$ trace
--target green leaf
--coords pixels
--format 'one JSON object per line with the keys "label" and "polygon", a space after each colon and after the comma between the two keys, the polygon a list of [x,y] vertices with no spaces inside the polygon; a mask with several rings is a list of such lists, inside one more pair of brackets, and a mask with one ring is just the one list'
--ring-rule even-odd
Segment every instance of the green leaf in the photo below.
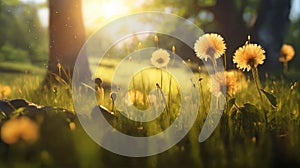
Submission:
{"label": "green leaf", "polygon": [[262,118],[263,117],[259,110],[256,106],[249,103],[245,103],[244,106],[239,109],[241,112],[241,117],[242,125],[243,129],[248,130],[254,129],[253,128],[255,123],[263,121]]}
{"label": "green leaf", "polygon": [[7,119],[7,117],[5,113],[1,111],[0,112],[0,122],[3,120]]}
{"label": "green leaf", "polygon": [[227,103],[227,111],[229,111],[235,103],[236,98],[231,98]]}
{"label": "green leaf", "polygon": [[277,99],[274,95],[274,94],[268,92],[262,89],[260,90],[264,93],[268,100],[271,104],[273,107],[277,107],[278,105]]}
{"label": "green leaf", "polygon": [[234,108],[231,113],[230,117],[232,120],[236,120],[239,119],[238,112],[239,111],[235,108]]}
{"label": "green leaf", "polygon": [[23,115],[25,108],[23,107],[21,107],[13,111],[10,115],[11,118],[17,117],[18,116]]}
{"label": "green leaf", "polygon": [[245,103],[247,104],[244,104],[244,106],[240,108],[240,110],[242,113],[244,119],[249,121],[256,122],[260,121],[262,120],[262,116],[259,110],[255,105],[249,103]]}
{"label": "green leaf", "polygon": [[273,111],[266,113],[266,115],[268,124],[269,123],[270,123],[276,119],[276,116],[274,111]]}
{"label": "green leaf", "polygon": [[249,103],[245,103],[244,105],[245,106],[241,108],[241,111],[244,112],[257,113],[258,112],[258,108],[254,105]]}

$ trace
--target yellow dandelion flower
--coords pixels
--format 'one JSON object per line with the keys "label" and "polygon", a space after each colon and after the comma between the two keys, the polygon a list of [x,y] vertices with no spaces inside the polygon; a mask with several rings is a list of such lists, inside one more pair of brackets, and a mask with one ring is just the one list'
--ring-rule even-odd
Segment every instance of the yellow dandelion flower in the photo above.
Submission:
{"label": "yellow dandelion flower", "polygon": [[207,61],[207,58],[214,59],[221,57],[225,52],[226,48],[225,42],[223,38],[220,35],[212,33],[210,34],[205,34],[199,37],[199,38],[194,45],[194,51],[196,52],[196,56],[200,58],[201,59],[205,59],[203,60]]}
{"label": "yellow dandelion flower", "polygon": [[103,105],[104,103],[104,93],[105,95],[104,88],[102,86],[103,82],[101,78],[96,78],[95,80],[95,84],[96,98],[98,102],[98,105]]}
{"label": "yellow dandelion flower", "polygon": [[155,34],[154,39],[155,43],[158,43],[159,39],[158,41],[158,36],[156,35]]}
{"label": "yellow dandelion flower", "polygon": [[141,49],[142,47],[142,43],[140,41],[138,44],[138,49]]}
{"label": "yellow dandelion flower", "polygon": [[227,92],[230,94],[234,94],[237,87],[236,88],[237,84],[237,78],[234,73],[233,71],[225,71],[226,84],[227,88]]}
{"label": "yellow dandelion flower", "polygon": [[238,84],[238,78],[236,73],[234,72],[236,71],[225,71],[225,73],[226,83],[222,86],[226,87],[227,91],[227,93],[230,95],[234,95],[238,90],[239,92],[240,86]]}
{"label": "yellow dandelion flower", "polygon": [[4,123],[4,124],[1,129],[1,137],[4,142],[8,144],[13,144],[19,141],[19,139],[23,139],[25,142],[30,143],[35,143],[39,136],[39,128],[37,124],[28,118],[26,117],[23,117],[19,118],[11,119]]}
{"label": "yellow dandelion flower", "polygon": [[221,87],[226,87],[226,90],[229,95],[231,95],[235,94],[237,87],[237,78],[234,73],[235,72],[229,71],[225,71],[224,73],[225,77],[225,81],[223,81],[223,84],[222,82]]}
{"label": "yellow dandelion flower", "polygon": [[175,46],[172,46],[172,53],[175,54],[176,50]]}
{"label": "yellow dandelion flower", "polygon": [[72,129],[72,131],[76,129],[76,124],[74,122],[70,122],[69,125],[71,131]]}
{"label": "yellow dandelion flower", "polygon": [[130,92],[129,90],[125,96],[125,104],[129,106],[133,105],[142,106],[147,105],[149,101],[145,95],[140,91],[138,90],[130,90]]}
{"label": "yellow dandelion flower", "polygon": [[217,93],[221,91],[222,88],[226,88],[226,90],[227,94],[231,96],[242,90],[242,87],[245,88],[248,86],[245,83],[245,78],[243,73],[239,71],[231,70],[230,71],[218,72],[217,73],[213,75],[213,80],[216,80],[212,83],[212,87],[211,91],[214,93]]}
{"label": "yellow dandelion flower", "polygon": [[295,51],[293,47],[292,46],[287,44],[283,44],[281,50],[279,60],[281,62],[288,62],[293,59],[294,55],[295,55]]}
{"label": "yellow dandelion flower", "polygon": [[5,85],[0,85],[0,98],[4,98],[8,97],[11,93],[11,88],[9,86]]}
{"label": "yellow dandelion flower", "polygon": [[60,63],[57,63],[57,68],[60,70],[62,67]]}
{"label": "yellow dandelion flower", "polygon": [[39,128],[36,122],[33,121],[27,117],[21,117],[19,120],[19,124],[20,136],[24,141],[28,143],[32,143],[36,142],[39,136]]}
{"label": "yellow dandelion flower", "polygon": [[259,64],[263,64],[265,59],[266,59],[264,50],[260,45],[254,44],[247,44],[243,46],[236,50],[233,58],[233,62],[237,64],[237,68],[238,68],[244,71],[245,70],[250,71],[252,67],[253,68],[256,68]]}
{"label": "yellow dandelion flower", "polygon": [[152,54],[151,61],[152,65],[158,68],[161,68],[167,66],[168,62],[169,64],[170,59],[170,55],[167,51],[162,49],[159,49],[155,51]]}
{"label": "yellow dandelion flower", "polygon": [[3,141],[4,142],[8,144],[12,144],[17,143],[20,137],[20,132],[18,126],[19,126],[19,122],[18,119],[11,119],[7,121],[6,121],[1,128],[1,138]]}
{"label": "yellow dandelion flower", "polygon": [[212,76],[211,81],[211,86],[210,90],[216,97],[220,92],[221,94],[222,85],[226,84],[226,81],[225,76],[223,72],[218,72]]}

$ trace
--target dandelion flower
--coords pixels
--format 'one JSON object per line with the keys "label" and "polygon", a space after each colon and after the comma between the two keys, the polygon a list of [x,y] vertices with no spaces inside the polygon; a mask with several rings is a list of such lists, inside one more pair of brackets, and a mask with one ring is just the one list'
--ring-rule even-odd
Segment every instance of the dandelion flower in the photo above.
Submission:
{"label": "dandelion flower", "polygon": [[39,136],[39,128],[37,124],[27,117],[21,117],[19,120],[19,124],[20,136],[25,142],[32,143],[36,142]]}
{"label": "dandelion flower", "polygon": [[3,125],[1,129],[1,138],[3,141],[4,142],[8,144],[12,144],[16,143],[19,139],[18,121],[17,119],[11,119],[7,121],[3,124]]}
{"label": "dandelion flower", "polygon": [[233,62],[237,64],[237,68],[238,68],[244,71],[245,70],[250,71],[252,67],[253,68],[258,68],[256,67],[260,64],[263,64],[265,59],[266,59],[265,54],[265,52],[261,46],[256,44],[247,44],[236,50],[236,51],[233,58]]}
{"label": "dandelion flower", "polygon": [[158,36],[156,35],[155,34],[154,39],[155,43],[158,43],[159,39],[158,41]]}
{"label": "dandelion flower", "polygon": [[170,59],[170,55],[167,51],[162,49],[159,49],[155,51],[152,54],[151,61],[152,65],[158,68],[161,68],[167,66],[168,62],[169,64]]}
{"label": "dandelion flower", "polygon": [[221,87],[226,87],[226,90],[229,95],[232,95],[236,93],[234,92],[236,92],[238,88],[237,83],[237,77],[234,72],[235,71],[226,71],[224,72],[226,81],[223,81],[223,83],[221,83]]}
{"label": "dandelion flower", "polygon": [[243,73],[239,71],[231,70],[230,71],[218,72],[212,76],[214,77],[211,79],[215,81],[213,82],[212,83],[212,87],[211,91],[216,94],[216,93],[220,92],[223,88],[227,88],[226,89],[227,94],[231,96],[235,94],[237,92],[247,88],[247,84]]}
{"label": "dandelion flower", "polygon": [[57,68],[60,70],[62,67],[60,63],[57,63]]}
{"label": "dandelion flower", "polygon": [[71,131],[72,129],[72,131],[76,129],[76,124],[74,122],[70,122],[69,125]]}
{"label": "dandelion flower", "polygon": [[103,105],[104,103],[104,92],[105,94],[104,89],[102,86],[103,82],[101,78],[96,78],[95,81],[95,86],[96,96],[98,103],[98,105]]}
{"label": "dandelion flower", "polygon": [[287,44],[283,44],[282,48],[281,49],[279,60],[281,62],[288,62],[293,59],[294,55],[295,55],[295,51],[293,47],[292,46]]}
{"label": "dandelion flower", "polygon": [[221,57],[225,52],[226,48],[226,46],[224,40],[221,36],[217,34],[212,33],[210,34],[205,34],[199,37],[199,38],[194,45],[194,51],[196,52],[196,56],[200,58],[201,59],[205,59],[203,60],[207,61],[207,58],[214,59]]}
{"label": "dandelion flower", "polygon": [[175,54],[176,50],[175,46],[172,46],[172,53]]}
{"label": "dandelion flower", "polygon": [[143,106],[147,105],[147,104],[149,101],[145,95],[141,92],[137,90],[130,90],[130,92],[129,90],[125,96],[125,104],[129,106],[134,105]]}
{"label": "dandelion flower", "polygon": [[138,44],[138,49],[141,49],[142,47],[142,43],[140,41]]}
{"label": "dandelion flower", "polygon": [[18,142],[19,139],[23,139],[24,141],[28,143],[32,143],[36,142],[39,136],[39,129],[38,125],[27,117],[20,117],[22,118],[12,119],[11,119],[4,123],[4,124],[1,129],[1,137],[4,142],[8,144],[13,144],[17,142]]}
{"label": "dandelion flower", "polygon": [[155,43],[157,48],[158,48],[158,43],[159,39],[158,41],[158,36],[156,35],[155,34],[154,39]]}
{"label": "dandelion flower", "polygon": [[117,97],[117,94],[114,92],[113,91],[110,95],[110,98],[113,100],[111,101],[115,101]]}
{"label": "dandelion flower", "polygon": [[4,98],[8,97],[11,93],[11,88],[9,86],[5,85],[0,85],[0,98]]}

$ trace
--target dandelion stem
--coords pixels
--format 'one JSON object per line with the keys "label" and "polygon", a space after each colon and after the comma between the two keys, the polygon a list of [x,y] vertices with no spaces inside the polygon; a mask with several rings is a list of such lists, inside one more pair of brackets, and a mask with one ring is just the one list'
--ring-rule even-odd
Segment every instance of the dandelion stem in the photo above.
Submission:
{"label": "dandelion stem", "polygon": [[283,72],[286,73],[288,72],[288,62],[284,62],[283,65]]}
{"label": "dandelion stem", "polygon": [[172,61],[172,65],[174,65],[175,59],[175,55],[176,54],[172,53],[173,60]]}
{"label": "dandelion stem", "polygon": [[166,107],[166,112],[169,113],[168,106],[167,101],[166,103],[166,99],[163,92],[161,86],[160,88],[159,84],[156,84],[157,87],[161,95],[163,100]]}
{"label": "dandelion stem", "polygon": [[[172,76],[170,76],[169,83],[169,91],[168,95],[169,93],[168,102],[168,107],[170,108],[171,105],[170,102],[171,104],[171,93],[172,89],[171,91],[172,80]],[[169,108],[169,112],[170,110]]]}
{"label": "dandelion stem", "polygon": [[155,44],[156,42],[156,47],[159,48],[158,43],[159,39],[158,41],[158,36],[156,34],[154,37]]}
{"label": "dandelion stem", "polygon": [[161,68],[160,67],[161,77],[160,85],[161,89],[163,86],[162,85],[163,77],[163,73]]}
{"label": "dandelion stem", "polygon": [[111,108],[114,113],[115,115],[116,113],[115,114],[115,109],[114,106],[115,108],[114,100],[112,100],[112,107]]}
{"label": "dandelion stem", "polygon": [[200,87],[199,90],[200,88],[201,97],[202,101],[203,109],[205,109],[204,94],[203,91],[202,82],[201,84],[202,78],[199,78],[199,83]]}
{"label": "dandelion stem", "polygon": [[62,77],[61,72],[61,68],[57,69],[59,70],[59,77]]}
{"label": "dandelion stem", "polygon": [[217,63],[215,58],[210,59],[212,60],[213,66],[215,73],[217,72]]}
{"label": "dandelion stem", "polygon": [[259,81],[257,69],[258,68],[254,67],[252,69],[252,73],[255,84],[261,100],[263,103],[263,98],[260,90]]}
{"label": "dandelion stem", "polygon": [[174,65],[175,59],[175,54],[176,50],[175,46],[172,46],[172,56],[173,58],[172,65]]}
{"label": "dandelion stem", "polygon": [[227,64],[226,66],[227,62],[226,54],[224,54],[224,59],[223,57],[224,61],[224,69],[226,69],[226,68]]}
{"label": "dandelion stem", "polygon": [[261,101],[261,107],[263,111],[266,124],[267,128],[268,127],[268,123],[267,110],[266,112],[262,106],[264,103],[264,102],[261,92],[259,84],[259,79],[258,72],[256,67],[252,67],[252,72],[253,78],[255,82],[257,90],[259,94]]}

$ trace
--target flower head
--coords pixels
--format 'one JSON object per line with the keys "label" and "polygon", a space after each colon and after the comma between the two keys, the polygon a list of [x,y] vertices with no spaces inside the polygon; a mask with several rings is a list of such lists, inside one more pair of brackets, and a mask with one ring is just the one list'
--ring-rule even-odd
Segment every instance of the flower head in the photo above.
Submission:
{"label": "flower head", "polygon": [[142,47],[142,43],[140,41],[138,44],[138,49],[141,49]]}
{"label": "flower head", "polygon": [[214,59],[221,57],[225,52],[226,48],[226,46],[224,40],[221,36],[217,34],[212,33],[210,34],[205,34],[199,37],[199,38],[194,45],[194,51],[196,52],[196,56],[200,58],[201,59],[205,59],[203,60],[207,61],[207,58]]}
{"label": "flower head", "polygon": [[20,117],[22,118],[17,118],[11,119],[5,122],[2,127],[1,130],[1,137],[4,142],[8,144],[13,144],[17,142],[18,142],[19,139],[23,139],[24,141],[28,143],[32,143],[36,142],[39,136],[39,128],[37,124],[27,117]]}
{"label": "flower head", "polygon": [[131,90],[127,92],[124,98],[125,102],[125,103],[127,106],[136,105],[143,106],[147,104],[148,100],[142,92],[138,90]]}
{"label": "flower head", "polygon": [[154,39],[155,43],[158,43],[159,39],[158,41],[158,36],[156,35],[155,34]]}
{"label": "flower head", "polygon": [[167,51],[162,49],[159,49],[155,51],[152,54],[151,61],[152,65],[158,68],[161,68],[167,66],[168,62],[169,64],[170,59],[170,55]]}
{"label": "flower head", "polygon": [[229,95],[233,95],[238,92],[242,90],[242,87],[246,87],[245,88],[248,86],[244,83],[244,74],[242,72],[238,71],[230,70],[232,71],[225,71],[226,84],[227,92]]}
{"label": "flower head", "polygon": [[117,94],[114,92],[113,91],[110,95],[110,98],[113,100],[111,101],[115,101],[117,97]]}
{"label": "flower head", "polygon": [[213,75],[212,82],[212,87],[211,91],[215,94],[219,92],[223,89],[225,88],[228,95],[233,95],[243,89],[241,88],[247,88],[247,86],[244,75],[242,72],[234,70],[229,70],[231,71],[217,72],[217,73]]}
{"label": "flower head", "polygon": [[263,64],[265,59],[266,59],[265,54],[265,52],[261,46],[256,44],[247,44],[243,46],[236,50],[233,58],[233,62],[237,64],[237,68],[238,68],[244,71],[245,70],[250,71],[252,67],[253,68],[256,68],[259,64]]}
{"label": "flower head", "polygon": [[11,88],[9,86],[5,85],[0,85],[0,98],[4,98],[8,97],[11,93]]}
{"label": "flower head", "polygon": [[287,44],[283,44],[282,48],[281,49],[279,60],[281,62],[288,62],[293,59],[294,55],[295,55],[295,51],[293,47],[292,46]]}
{"label": "flower head", "polygon": [[70,122],[69,125],[71,131],[72,129],[72,131],[76,129],[76,124],[74,122]]}
{"label": "flower head", "polygon": [[175,46],[172,46],[172,53],[175,54],[176,50]]}

